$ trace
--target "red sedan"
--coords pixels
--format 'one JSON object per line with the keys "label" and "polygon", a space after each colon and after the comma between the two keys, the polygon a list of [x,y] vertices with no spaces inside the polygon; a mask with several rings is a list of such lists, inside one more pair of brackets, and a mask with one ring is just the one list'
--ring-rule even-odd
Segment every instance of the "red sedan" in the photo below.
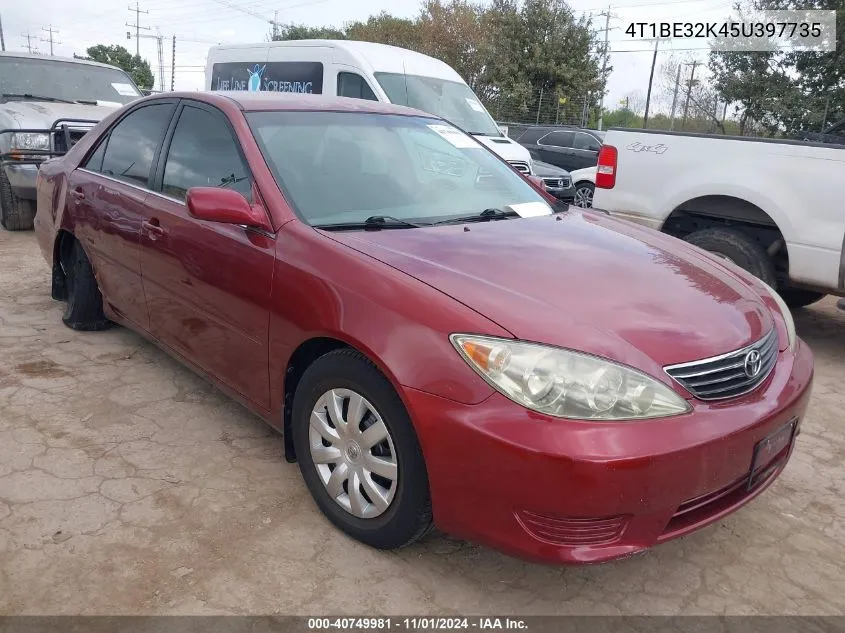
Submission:
{"label": "red sedan", "polygon": [[554,209],[546,196],[468,135],[429,114],[372,102],[260,93],[171,93],[137,101],[105,119],[65,156],[42,166],[38,181],[37,237],[52,272],[54,298],[68,301],[63,320],[71,328],[96,330],[117,322],[144,335],[240,400],[284,434],[287,458],[296,461],[320,510],[342,531],[376,548],[398,548],[423,536],[431,526],[530,559],[568,563],[596,562],[622,557],[716,521],[761,493],[784,469],[808,403],[813,372],[812,352],[796,335],[791,315],[775,292],[741,270],[680,241],[597,213]]}

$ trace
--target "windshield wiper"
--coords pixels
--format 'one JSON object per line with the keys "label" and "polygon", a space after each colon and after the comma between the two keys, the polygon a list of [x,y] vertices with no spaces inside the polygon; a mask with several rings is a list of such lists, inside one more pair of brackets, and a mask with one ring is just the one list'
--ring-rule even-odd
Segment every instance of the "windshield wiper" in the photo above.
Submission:
{"label": "windshield wiper", "polygon": [[501,220],[513,217],[520,217],[514,210],[506,210],[495,208],[488,208],[480,213],[452,218],[435,222],[436,225],[469,222],[484,222],[496,220]]}
{"label": "windshield wiper", "polygon": [[392,216],[383,215],[369,216],[362,222],[351,222],[328,224],[314,225],[315,228],[326,230],[357,230],[363,229],[370,230],[418,228],[426,225],[406,221]]}
{"label": "windshield wiper", "polygon": [[40,101],[68,103],[70,104],[75,103],[74,101],[61,98],[31,94],[29,93],[20,94],[12,93],[4,93],[0,96],[4,98],[11,98],[30,99]]}

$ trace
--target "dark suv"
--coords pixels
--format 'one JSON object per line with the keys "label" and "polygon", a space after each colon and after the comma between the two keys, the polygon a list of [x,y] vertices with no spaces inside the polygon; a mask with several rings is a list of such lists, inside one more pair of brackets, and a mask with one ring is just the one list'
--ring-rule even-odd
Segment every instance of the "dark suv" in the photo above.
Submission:
{"label": "dark suv", "polygon": [[569,171],[597,165],[597,155],[604,138],[604,132],[594,130],[568,127],[538,127],[529,127],[517,140],[522,145],[527,148],[533,158],[556,166]]}

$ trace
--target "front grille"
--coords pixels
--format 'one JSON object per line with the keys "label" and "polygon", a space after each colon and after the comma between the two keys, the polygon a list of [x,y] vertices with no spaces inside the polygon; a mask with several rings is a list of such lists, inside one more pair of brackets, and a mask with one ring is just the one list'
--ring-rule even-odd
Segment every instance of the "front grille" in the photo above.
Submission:
{"label": "front grille", "polygon": [[564,546],[583,546],[604,544],[612,542],[620,538],[628,523],[629,517],[625,515],[607,517],[585,518],[577,518],[553,516],[523,510],[516,513],[517,519],[526,531],[538,540]]}
{"label": "front grille", "polygon": [[548,178],[543,178],[545,185],[550,188],[559,189],[564,189],[570,187],[570,182],[569,178],[557,177],[546,177]]}
{"label": "front grille", "polygon": [[[692,362],[668,366],[664,368],[668,374],[696,397],[702,400],[715,400],[735,397],[752,391],[768,377],[776,363],[778,351],[778,338],[776,330],[772,329],[768,334],[758,341],[744,348],[728,354]],[[758,364],[755,352],[759,357],[759,368],[754,372]]]}
{"label": "front grille", "polygon": [[510,164],[516,169],[522,173],[529,174],[530,172],[529,163],[522,161],[510,161]]}

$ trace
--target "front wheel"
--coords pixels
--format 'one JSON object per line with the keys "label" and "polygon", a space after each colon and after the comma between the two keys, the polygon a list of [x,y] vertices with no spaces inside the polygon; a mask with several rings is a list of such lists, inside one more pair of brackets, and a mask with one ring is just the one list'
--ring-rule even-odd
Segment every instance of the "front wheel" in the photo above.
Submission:
{"label": "front wheel", "polygon": [[22,199],[15,195],[6,175],[0,167],[0,224],[9,231],[29,230],[33,228],[36,208],[34,201]]}
{"label": "front wheel", "polygon": [[405,546],[421,538],[432,527],[432,512],[425,464],[410,417],[391,384],[371,362],[354,350],[344,349],[331,352],[316,360],[304,373],[295,392],[292,425],[293,441],[302,476],[318,507],[333,524],[353,538],[380,549],[391,549]]}
{"label": "front wheel", "polygon": [[574,206],[582,208],[592,208],[593,197],[595,186],[591,183],[579,183],[576,187],[575,196],[573,202]]}

